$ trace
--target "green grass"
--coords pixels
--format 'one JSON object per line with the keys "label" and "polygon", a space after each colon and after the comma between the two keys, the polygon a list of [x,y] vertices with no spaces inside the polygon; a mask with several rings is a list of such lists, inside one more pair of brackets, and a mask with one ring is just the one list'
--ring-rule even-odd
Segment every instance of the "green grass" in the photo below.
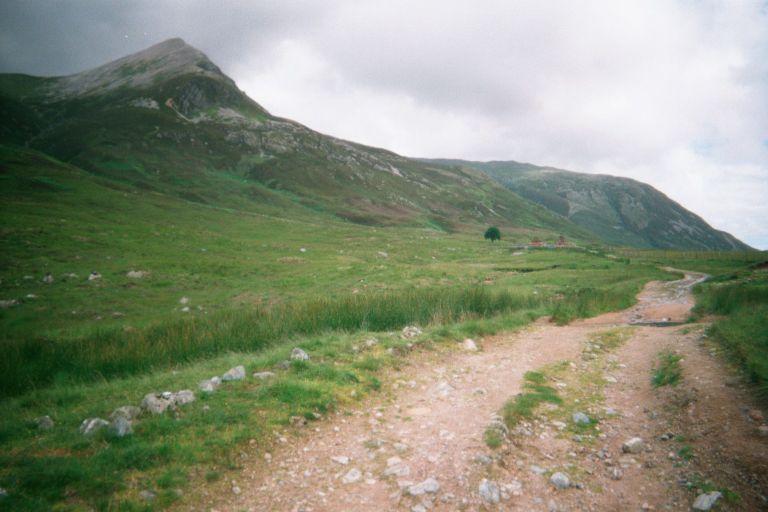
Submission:
{"label": "green grass", "polygon": [[509,428],[513,428],[523,419],[529,419],[533,417],[536,409],[541,404],[545,402],[561,405],[562,401],[555,389],[546,384],[546,378],[544,374],[538,372],[528,371],[524,377],[525,381],[522,392],[503,406],[502,413],[505,423]]}
{"label": "green grass", "polygon": [[653,369],[651,380],[653,387],[672,386],[677,385],[682,378],[682,368],[680,364],[682,356],[671,351],[664,351],[658,354],[659,363],[657,367]]}
{"label": "green grass", "polygon": [[763,266],[752,266],[746,269],[734,269],[714,276],[695,290],[697,302],[694,312],[696,316],[709,315],[719,315],[707,333],[722,345],[729,357],[741,367],[752,381],[757,385],[764,396],[768,398],[768,273]]}

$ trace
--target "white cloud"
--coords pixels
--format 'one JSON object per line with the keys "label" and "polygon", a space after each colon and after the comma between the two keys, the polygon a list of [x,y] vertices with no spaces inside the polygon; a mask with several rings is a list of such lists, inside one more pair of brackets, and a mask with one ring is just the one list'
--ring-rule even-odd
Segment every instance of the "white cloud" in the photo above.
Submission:
{"label": "white cloud", "polygon": [[252,57],[261,64],[232,66],[232,73],[244,89],[276,113],[299,120],[321,131],[413,155],[486,159],[514,159],[586,172],[607,172],[649,182],[714,225],[761,247],[768,247],[768,229],[760,219],[768,217],[765,201],[768,185],[768,15],[762,2],[587,1],[583,2],[491,1],[480,3],[394,0],[386,2],[337,2],[306,31],[274,44],[265,60],[264,52]]}

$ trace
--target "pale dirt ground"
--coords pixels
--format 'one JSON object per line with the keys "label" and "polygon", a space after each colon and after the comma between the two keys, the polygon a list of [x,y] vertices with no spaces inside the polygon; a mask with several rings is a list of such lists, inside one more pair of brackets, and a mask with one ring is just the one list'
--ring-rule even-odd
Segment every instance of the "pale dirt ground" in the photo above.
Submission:
{"label": "pale dirt ground", "polygon": [[[570,510],[689,510],[696,495],[681,484],[696,474],[742,496],[739,502],[720,501],[718,510],[768,510],[768,437],[758,435],[760,419],[750,390],[735,380],[731,369],[705,345],[703,323],[661,327],[643,326],[644,322],[685,321],[692,304],[690,286],[702,276],[690,273],[682,281],[649,284],[640,295],[638,304],[630,309],[559,327],[542,320],[519,332],[480,339],[481,352],[451,351],[425,352],[412,356],[408,365],[386,379],[395,384],[355,410],[343,412],[289,433],[269,456],[252,449],[235,479],[199,493],[179,508],[195,510],[238,511],[407,511],[420,506],[433,511],[463,510],[565,511]],[[527,435],[514,432],[500,450],[490,450],[482,440],[485,427],[506,401],[521,391],[523,373],[563,361],[572,363],[558,384],[567,402],[569,389],[583,372],[598,370],[611,380],[594,384],[605,396],[585,411],[599,419],[600,437],[578,443],[546,419],[547,407],[529,426]],[[683,355],[683,383],[673,388],[653,389],[649,380],[659,352],[669,348]],[[593,360],[583,353],[590,335],[634,323],[633,336],[611,353]],[[500,504],[483,502],[477,485],[485,477],[507,487]],[[439,492],[413,498],[402,489],[407,482],[418,483],[427,478],[435,478],[440,484]],[[580,488],[556,490],[547,479],[552,471],[566,471]],[[644,439],[648,451],[635,455],[622,455],[621,444],[634,435]],[[388,458],[397,456],[410,470],[407,476],[385,476]],[[342,479],[352,468],[361,471],[360,480],[346,484]],[[685,462],[675,453],[684,446],[690,446],[694,458]],[[481,464],[476,460],[478,453],[492,456],[492,464]],[[666,441],[658,439],[665,432],[684,437]],[[545,476],[532,472],[532,464],[547,470]],[[350,458],[345,465],[331,459],[338,456]],[[618,481],[611,477],[615,467],[622,473]],[[605,408],[616,409],[616,416],[605,416]]]}

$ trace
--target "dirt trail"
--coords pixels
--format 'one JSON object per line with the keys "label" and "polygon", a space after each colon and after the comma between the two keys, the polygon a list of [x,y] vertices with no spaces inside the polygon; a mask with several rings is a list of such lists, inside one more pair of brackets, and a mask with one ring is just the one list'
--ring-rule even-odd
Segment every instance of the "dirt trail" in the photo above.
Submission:
{"label": "dirt trail", "polygon": [[[422,354],[391,379],[393,387],[358,410],[337,415],[283,444],[268,457],[249,461],[228,492],[190,507],[196,510],[374,511],[393,510],[689,510],[696,493],[685,488],[708,480],[741,496],[741,502],[721,500],[717,505],[726,510],[765,510],[768,490],[768,437],[759,437],[757,428],[761,422],[745,388],[733,383],[724,364],[701,345],[703,325],[668,325],[685,320],[692,305],[690,287],[705,276],[689,272],[684,279],[670,283],[649,283],[633,308],[560,327],[541,321],[520,332],[484,338],[479,352],[454,351]],[[536,419],[512,432],[509,441],[494,452],[483,443],[484,429],[506,401],[521,391],[524,372],[565,361],[556,383],[566,401],[601,421],[594,435],[576,436],[548,417],[555,407],[545,408]],[[649,381],[658,352],[669,347],[684,355],[683,385],[654,391]],[[591,351],[593,335],[634,324],[631,337],[611,353],[594,355]],[[634,455],[622,455],[621,444],[634,435],[644,439],[646,450]],[[572,487],[558,491],[548,480],[553,471],[563,471],[571,476]],[[499,502],[482,495],[478,487],[485,478],[500,487]],[[440,490],[411,496],[412,486],[433,478]],[[598,402],[572,402],[580,386],[595,390]],[[601,375],[588,385],[578,379],[586,375]],[[665,433],[675,434],[671,440],[658,440]]]}

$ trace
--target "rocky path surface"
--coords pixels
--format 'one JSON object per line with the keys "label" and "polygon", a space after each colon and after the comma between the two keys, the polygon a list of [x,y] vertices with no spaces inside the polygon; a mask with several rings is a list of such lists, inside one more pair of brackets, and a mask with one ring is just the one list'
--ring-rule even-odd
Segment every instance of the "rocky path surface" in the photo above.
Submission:
{"label": "rocky path surface", "polygon": [[[705,276],[691,273],[672,283],[649,283],[639,297],[638,304],[627,310],[559,327],[542,320],[517,333],[488,337],[479,344],[481,350],[421,353],[391,379],[392,387],[357,410],[340,413],[282,444],[273,452],[246,463],[238,478],[228,483],[223,493],[202,499],[190,508],[197,510],[304,511],[542,510],[550,512],[572,510],[689,510],[699,495],[720,490],[718,510],[768,510],[768,437],[762,414],[751,401],[749,390],[734,377],[714,348],[707,348],[703,324],[675,325],[686,320],[692,303],[690,288]],[[516,426],[499,449],[487,448],[482,434],[504,403],[523,389],[523,375],[531,370],[542,370],[564,401],[561,406],[540,407],[535,417]],[[682,356],[683,380],[677,387],[652,388],[650,378],[662,350],[672,350]],[[592,424],[583,429],[574,424],[574,411],[587,415]],[[623,337],[624,343],[614,348],[600,343],[601,337]],[[559,490],[553,482],[555,472],[566,476],[568,486]],[[636,436],[641,443],[628,449],[621,447]]]}

